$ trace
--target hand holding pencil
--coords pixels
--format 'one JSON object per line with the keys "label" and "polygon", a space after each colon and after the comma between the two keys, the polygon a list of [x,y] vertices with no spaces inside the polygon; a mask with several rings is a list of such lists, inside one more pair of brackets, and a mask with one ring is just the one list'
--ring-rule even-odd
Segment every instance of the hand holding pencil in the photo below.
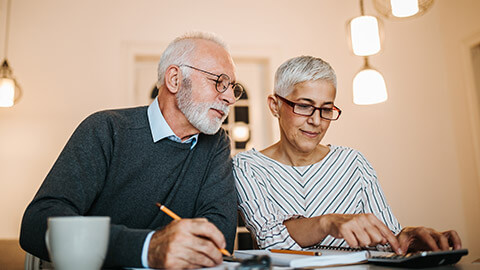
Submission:
{"label": "hand holding pencil", "polygon": [[[226,244],[223,235],[217,227],[204,218],[182,219],[166,207],[162,207],[162,211],[166,213],[174,219],[172,222],[161,230],[154,233],[150,242],[148,256],[149,267],[162,268],[193,268],[212,267],[222,263],[222,254],[219,250],[224,248]],[[158,203],[157,206],[161,207]]]}
{"label": "hand holding pencil", "polygon": [[[181,220],[181,218],[165,206],[160,204],[161,203],[156,203],[157,206],[164,212],[168,215],[175,220]],[[219,250],[223,255],[227,256],[231,256],[231,255],[226,249],[222,248],[219,249]]]}

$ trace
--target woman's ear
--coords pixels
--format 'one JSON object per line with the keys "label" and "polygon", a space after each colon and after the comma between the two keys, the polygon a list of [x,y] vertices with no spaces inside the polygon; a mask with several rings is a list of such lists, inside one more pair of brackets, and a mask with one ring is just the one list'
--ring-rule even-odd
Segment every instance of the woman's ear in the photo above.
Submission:
{"label": "woman's ear", "polygon": [[279,117],[279,108],[278,99],[277,97],[273,95],[269,95],[267,98],[267,102],[270,110],[273,116],[277,118]]}
{"label": "woman's ear", "polygon": [[173,94],[177,93],[179,89],[181,80],[182,78],[182,74],[179,67],[175,65],[170,65],[167,69],[165,73],[165,85],[168,90],[169,91]]}

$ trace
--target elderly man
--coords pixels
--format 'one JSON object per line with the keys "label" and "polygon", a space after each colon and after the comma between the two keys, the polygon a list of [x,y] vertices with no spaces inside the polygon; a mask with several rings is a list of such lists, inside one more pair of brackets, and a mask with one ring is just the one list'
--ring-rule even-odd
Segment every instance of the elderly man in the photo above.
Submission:
{"label": "elderly man", "polygon": [[[236,225],[236,202],[228,136],[220,127],[229,112],[229,108],[242,94],[243,88],[235,82],[234,63],[224,44],[214,36],[202,33],[194,33],[177,38],[167,47],[160,60],[158,70],[158,81],[159,95],[150,106],[96,112],[82,122],[71,137],[24,214],[20,238],[21,246],[27,251],[43,259],[49,259],[44,239],[48,216],[110,216],[112,221],[108,251],[104,265],[110,267],[129,266],[133,267],[178,268],[209,267],[221,263],[222,257],[219,249],[226,248],[232,252]],[[184,219],[175,221],[157,209],[156,202],[164,204]]]}

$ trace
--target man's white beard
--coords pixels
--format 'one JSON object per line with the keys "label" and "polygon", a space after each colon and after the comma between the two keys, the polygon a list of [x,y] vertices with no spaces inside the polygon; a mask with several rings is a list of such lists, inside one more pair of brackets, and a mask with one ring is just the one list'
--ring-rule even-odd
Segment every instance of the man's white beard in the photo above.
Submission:
{"label": "man's white beard", "polygon": [[[186,117],[189,122],[196,128],[201,132],[207,134],[211,135],[216,133],[220,128],[224,120],[228,116],[229,110],[229,106],[221,103],[211,102],[201,102],[197,103],[193,101],[192,97],[191,80],[185,77],[182,81],[182,86],[179,90],[176,96],[177,102],[179,108]],[[224,114],[222,118],[215,117],[212,119],[208,116],[209,110],[212,108],[218,110],[223,111]]]}

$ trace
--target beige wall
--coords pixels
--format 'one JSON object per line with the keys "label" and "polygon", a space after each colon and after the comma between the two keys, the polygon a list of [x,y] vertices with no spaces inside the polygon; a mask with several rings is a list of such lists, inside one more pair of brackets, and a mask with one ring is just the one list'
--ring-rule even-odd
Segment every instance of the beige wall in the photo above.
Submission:
{"label": "beige wall", "polygon": [[[339,81],[337,104],[344,112],[340,121],[332,124],[324,143],[352,146],[362,151],[374,166],[393,210],[403,225],[426,225],[442,230],[456,228],[473,258],[480,258],[479,161],[474,148],[478,146],[478,117],[471,114],[479,109],[469,99],[475,93],[469,80],[473,80],[464,52],[467,44],[480,35],[480,17],[474,12],[480,10],[480,0],[438,0],[429,12],[421,17],[402,22],[384,21],[385,39],[383,52],[371,58],[371,63],[385,75],[390,98],[386,103],[370,106],[357,106],[352,103],[351,82],[363,61],[350,53],[345,34],[346,21],[359,14],[358,1],[346,0],[308,0],[232,1],[210,0],[202,1],[128,0],[13,0],[12,9],[9,60],[25,92],[22,101],[12,109],[0,108],[0,238],[17,238],[22,214],[72,132],[81,120],[93,111],[134,105],[129,65],[131,48],[162,46],[181,33],[194,29],[217,32],[231,45],[233,54],[258,56],[259,52],[266,52],[271,75],[279,64],[288,58],[303,54],[319,56],[330,62],[336,70]],[[5,0],[1,0],[1,32],[3,37]],[[366,1],[368,13],[374,13],[371,1]],[[265,140],[273,142],[274,137]]]}

